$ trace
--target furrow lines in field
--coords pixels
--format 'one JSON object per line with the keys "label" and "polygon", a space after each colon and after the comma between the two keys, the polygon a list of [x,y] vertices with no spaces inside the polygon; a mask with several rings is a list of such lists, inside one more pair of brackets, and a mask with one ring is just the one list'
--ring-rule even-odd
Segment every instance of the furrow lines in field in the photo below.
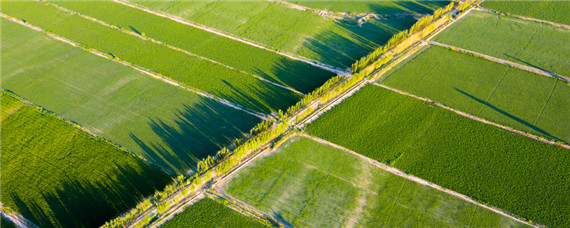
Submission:
{"label": "furrow lines in field", "polygon": [[385,85],[376,83],[377,82],[372,82],[372,84],[407,96],[412,97],[416,99],[421,100],[453,112],[460,115],[480,122],[498,127],[505,130],[543,142],[549,144],[561,147],[570,150],[570,145],[563,144],[557,143],[553,141],[528,133],[518,130],[486,120],[449,107],[431,100],[426,98],[420,97],[403,91],[393,88],[389,87]]}
{"label": "furrow lines in field", "polygon": [[11,17],[0,12],[0,17],[4,18],[37,31],[40,31],[53,38],[76,47],[79,47],[84,50],[96,55],[127,66],[161,81],[183,89],[199,95],[216,101],[222,104],[241,111],[264,120],[268,118],[265,114],[250,110],[249,110],[231,102],[208,93],[181,85],[181,84],[169,78],[152,72],[127,61],[114,59],[107,56],[103,53],[96,50],[90,49],[85,48],[78,44],[59,36],[55,34],[50,33],[40,28],[30,24]]}
{"label": "furrow lines in field", "polygon": [[384,220],[384,224],[388,224],[387,223],[389,220],[393,210],[396,205],[399,198],[405,186],[406,182],[404,181],[402,181],[402,185],[399,191],[398,190],[398,195],[395,196],[394,202],[390,208],[389,213],[388,211],[388,216],[386,216]]}
{"label": "furrow lines in field", "polygon": [[548,98],[543,107],[541,110],[540,114],[539,115],[536,120],[535,119],[534,125],[536,125],[540,119],[550,100],[553,94],[558,83],[558,81],[555,81],[555,83],[552,89],[550,94],[549,94]]}
{"label": "furrow lines in field", "polygon": [[[484,102],[488,103],[488,102],[494,94],[501,84],[509,71],[510,71],[510,68],[507,68],[507,69],[503,75],[500,80],[495,87],[491,92],[487,98]],[[484,110],[484,106],[483,105],[477,114],[478,116]]]}
{"label": "furrow lines in field", "polygon": [[257,79],[262,81],[282,88],[293,92],[301,95],[305,95],[304,94],[292,88],[285,86],[281,84],[270,81],[259,76],[225,64],[202,56],[195,54],[191,52],[163,42],[149,37],[143,36],[137,33],[123,29],[119,27],[100,20],[66,8],[50,2],[48,5],[52,5],[58,9],[70,14],[77,15],[83,18],[100,24],[107,27],[118,30],[126,34],[137,37],[143,40],[148,40],[154,43],[159,44],[176,51],[181,52],[190,56],[205,60],[237,72],[251,76]]}
{"label": "furrow lines in field", "polygon": [[264,46],[256,42],[247,40],[243,38],[232,35],[226,33],[213,28],[202,25],[183,19],[179,17],[168,14],[161,12],[157,12],[135,4],[133,3],[121,0],[113,0],[113,1],[129,7],[134,8],[158,16],[172,20],[182,24],[187,25],[199,29],[240,42],[281,55],[294,60],[301,61],[306,63],[320,68],[337,74],[344,75],[350,75],[350,69],[339,69],[333,66],[310,59],[304,57],[298,56],[288,53],[280,52]]}

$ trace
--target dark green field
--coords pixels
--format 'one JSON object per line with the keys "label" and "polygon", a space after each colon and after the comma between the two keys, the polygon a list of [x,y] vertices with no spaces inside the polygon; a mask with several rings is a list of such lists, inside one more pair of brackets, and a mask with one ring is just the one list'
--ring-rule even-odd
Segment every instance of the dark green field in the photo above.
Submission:
{"label": "dark green field", "polygon": [[558,0],[546,0],[534,1],[530,0],[522,1],[502,1],[495,0],[491,1],[484,1],[480,6],[503,13],[509,13],[522,16],[544,20],[563,24],[570,25],[570,5],[570,1]]}
{"label": "dark green field", "polygon": [[227,207],[209,198],[205,198],[193,204],[183,212],[177,215],[172,219],[163,224],[160,228],[174,228],[197,227],[235,228],[237,227],[260,228],[265,226],[255,220],[255,219],[247,217],[234,210]]}
{"label": "dark green field", "polygon": [[525,137],[507,132],[499,128],[472,120],[413,98],[398,94],[376,86],[367,86],[308,126],[307,130],[312,134],[360,153],[442,186],[511,212],[517,215],[548,226],[563,227],[570,225],[570,183],[566,180],[570,179],[570,151],[561,147],[550,145]]}
{"label": "dark green field", "polygon": [[0,217],[0,227],[5,228],[16,228],[16,227],[12,222],[7,219],[3,218],[5,217]]}
{"label": "dark green field", "polygon": [[143,162],[136,157],[100,139],[95,138],[51,115],[34,107],[25,105],[9,94],[2,92],[1,101],[1,126],[2,132],[1,143],[2,147],[1,160],[1,193],[2,203],[11,208],[40,227],[94,227],[99,226],[135,205],[142,197],[147,196],[165,185],[171,180],[169,176],[156,168]]}
{"label": "dark green field", "polygon": [[449,4],[449,1],[428,1],[424,0],[418,1],[381,1],[359,0],[360,1],[348,0],[325,1],[317,0],[286,0],[289,2],[315,9],[323,9],[331,11],[340,12],[372,13],[386,15],[401,13],[405,12],[412,13],[429,14],[436,10]]}

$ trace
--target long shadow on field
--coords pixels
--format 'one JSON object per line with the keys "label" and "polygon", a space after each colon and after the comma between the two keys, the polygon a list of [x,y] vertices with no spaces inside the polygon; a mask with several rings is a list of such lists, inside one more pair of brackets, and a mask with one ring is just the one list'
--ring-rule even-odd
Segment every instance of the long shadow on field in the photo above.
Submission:
{"label": "long shadow on field", "polygon": [[568,143],[567,142],[550,134],[544,130],[521,119],[487,102],[473,96],[468,93],[461,90],[457,88],[454,88],[455,90],[468,97],[504,115],[509,118],[518,122],[547,137],[553,139],[566,143]]}
{"label": "long shadow on field", "polygon": [[208,156],[214,154],[222,147],[227,146],[236,138],[240,137],[244,132],[248,132],[256,123],[260,121],[259,119],[243,112],[223,105],[215,101],[204,98],[201,102],[193,106],[185,106],[183,110],[175,110],[176,119],[169,121],[163,120],[159,118],[149,119],[148,125],[150,126],[156,135],[160,137],[160,143],[146,142],[144,138],[135,135],[130,132],[130,137],[141,147],[145,154],[147,160],[164,168],[171,172],[180,173],[185,173],[194,169],[198,161]]}
{"label": "long shadow on field", "polygon": [[505,54],[505,56],[506,56],[525,65],[538,69],[544,71],[549,72],[551,72],[538,66],[532,64],[516,57],[512,56],[508,54]]}
{"label": "long shadow on field", "polygon": [[140,199],[151,194],[157,190],[160,190],[171,181],[170,177],[163,172],[141,161],[136,167],[117,167],[114,173],[108,175],[98,182],[89,182],[76,179],[69,179],[59,184],[59,188],[49,192],[38,192],[42,196],[34,199],[22,198],[18,193],[14,193],[9,196],[10,206],[22,215],[40,227],[99,227],[109,220],[135,206]]}

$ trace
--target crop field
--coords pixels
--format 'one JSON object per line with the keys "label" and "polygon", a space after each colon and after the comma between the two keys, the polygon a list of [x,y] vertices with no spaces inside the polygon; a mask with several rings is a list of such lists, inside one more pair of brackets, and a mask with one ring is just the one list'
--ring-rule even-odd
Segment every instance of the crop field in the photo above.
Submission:
{"label": "crop field", "polygon": [[570,30],[546,24],[505,16],[499,16],[493,13],[477,11],[472,11],[471,13],[435,37],[435,41],[470,50],[502,59],[563,75],[568,76],[570,69],[570,63],[567,59],[570,48]]}
{"label": "crop field", "polygon": [[217,227],[221,228],[225,227],[229,228],[236,227],[249,227],[253,228],[260,227],[266,227],[254,219],[241,214],[240,213],[221,204],[209,198],[205,198],[195,203],[184,211],[173,218],[160,227],[163,228],[197,227]]}
{"label": "crop field", "polygon": [[12,222],[5,218],[0,216],[0,226],[4,228],[16,228],[16,227]]}
{"label": "crop field", "polygon": [[165,46],[124,33],[120,31],[83,18],[78,15],[73,15],[41,2],[3,2],[2,7],[2,12],[15,18],[22,19],[31,24],[71,40],[115,57],[157,72],[190,87],[207,92],[222,98],[260,112],[269,113],[280,109],[284,109],[293,104],[299,99],[299,95],[287,90],[257,79],[251,76],[208,61],[169,48]]}
{"label": "crop field", "polygon": [[570,217],[570,184],[567,180],[570,173],[570,150],[507,132],[499,128],[472,120],[413,98],[406,96],[375,86],[366,86],[350,98],[331,110],[306,128],[309,133],[347,148],[421,178],[511,212],[519,216],[553,227],[565,227],[569,225]]}
{"label": "crop field", "polygon": [[171,180],[165,173],[150,165],[100,139],[96,139],[89,135],[38,108],[25,105],[10,94],[2,91],[1,100],[2,122],[1,120],[2,136],[1,171],[2,175],[1,188],[2,203],[16,211],[27,219],[42,227],[93,227],[98,226],[136,204],[141,197],[146,196],[161,188]]}
{"label": "crop field", "polygon": [[352,63],[386,42],[392,35],[409,28],[417,21],[413,17],[398,18],[378,21],[374,20],[370,23],[365,23],[362,27],[339,23],[327,18],[312,13],[289,8],[283,5],[266,1],[138,1],[132,1],[151,9],[167,13],[247,39],[263,44],[274,49],[295,54],[335,66],[349,69]]}
{"label": "crop field", "polygon": [[94,133],[122,146],[170,172],[184,173],[195,167],[197,160],[213,154],[259,122],[258,118],[150,77],[133,69],[89,53],[78,48],[50,38],[43,34],[7,20],[2,19],[2,63],[2,88],[7,89],[39,105],[79,124]]}
{"label": "crop field", "polygon": [[368,13],[372,13],[384,15],[390,14],[405,13],[403,12],[411,13],[430,14],[434,11],[449,4],[449,1],[369,1],[371,0],[365,1],[325,1],[303,0],[286,0],[289,2],[315,9],[324,9],[336,12],[349,12]]}
{"label": "crop field", "polygon": [[363,159],[331,146],[322,144],[305,137],[295,137],[282,145],[280,151],[262,159],[243,171],[224,187],[227,192],[248,204],[279,218],[295,227],[351,227],[392,227],[396,226],[417,227],[518,227],[523,225],[480,207],[434,189],[400,177],[383,170]]}
{"label": "crop field", "polygon": [[396,70],[388,74],[381,79],[385,85],[423,97],[428,98],[445,105],[497,123],[557,141],[570,142],[570,117],[567,110],[570,110],[570,85],[563,80],[551,78],[468,55],[436,46],[431,46],[410,61],[396,67]]}
{"label": "crop field", "polygon": [[132,31],[183,49],[204,57],[226,64],[230,66],[281,84],[305,93],[309,93],[335,74],[300,61],[296,61],[278,54],[196,28],[111,1],[75,2],[69,1],[55,2],[55,3],[66,8]]}
{"label": "crop field", "polygon": [[570,25],[570,8],[570,1],[546,0],[539,1],[485,1],[480,6],[503,13],[509,13],[522,16],[544,20],[563,24]]}

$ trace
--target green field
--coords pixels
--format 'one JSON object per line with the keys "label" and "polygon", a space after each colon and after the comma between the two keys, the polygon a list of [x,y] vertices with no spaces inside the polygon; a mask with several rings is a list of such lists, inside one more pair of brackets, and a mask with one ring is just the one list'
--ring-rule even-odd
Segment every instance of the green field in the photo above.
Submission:
{"label": "green field", "polygon": [[278,54],[237,41],[186,25],[130,7],[118,3],[106,1],[95,1],[91,2],[79,1],[58,1],[54,3],[66,8],[132,31],[183,49],[199,55],[264,78],[308,94],[335,74],[300,61],[296,61]]}
{"label": "green field", "polygon": [[397,67],[395,71],[389,73],[381,79],[385,85],[423,97],[428,98],[445,105],[494,122],[550,139],[570,143],[570,117],[567,112],[570,108],[570,85],[564,81],[532,73],[436,46],[432,46],[418,55]]}
{"label": "green field", "polygon": [[12,222],[5,218],[0,216],[0,227],[7,228],[16,228],[16,227]]}
{"label": "green field", "polygon": [[499,128],[472,120],[413,98],[406,96],[375,86],[367,86],[308,126],[309,133],[335,143],[419,177],[513,213],[536,222],[553,227],[566,227],[570,225],[570,184],[567,180],[570,178],[570,150],[507,132]]}
{"label": "green field", "polygon": [[193,168],[198,160],[214,153],[237,137],[248,131],[260,120],[245,113],[155,79],[131,68],[100,57],[67,44],[50,38],[43,34],[12,22],[2,19],[1,81],[2,88],[10,90],[37,104],[79,124],[92,132],[118,144],[171,172],[183,173]]}
{"label": "green field", "polygon": [[49,6],[41,2],[16,2],[8,1],[2,3],[1,12],[13,17],[24,20],[29,23],[91,48],[107,53],[118,58],[154,71],[180,82],[184,85],[210,93],[240,105],[262,112],[269,113],[280,109],[284,109],[293,104],[299,99],[299,95],[287,90],[257,79],[249,75],[228,68],[169,48],[165,46],[124,33],[120,31],[60,10],[53,6]]}
{"label": "green field", "polygon": [[330,146],[322,144],[304,137],[296,137],[285,143],[277,153],[264,158],[248,167],[224,187],[228,193],[268,214],[280,218],[294,227],[377,227],[518,227],[523,225],[497,214],[429,187],[408,180],[385,171],[356,156]]}
{"label": "green field", "polygon": [[1,161],[1,193],[2,203],[11,208],[40,227],[95,227],[114,217],[135,205],[142,198],[161,188],[171,180],[169,176],[132,155],[117,148],[99,138],[97,139],[46,112],[34,107],[25,105],[8,93],[2,92],[1,101],[1,122],[2,136],[0,142],[2,146]]}
{"label": "green field", "polygon": [[241,37],[261,43],[274,49],[296,54],[338,67],[349,68],[352,63],[386,42],[394,34],[411,27],[416,20],[411,17],[379,21],[375,20],[360,27],[336,22],[327,18],[308,12],[301,11],[278,4],[265,1],[219,1],[206,0],[202,1],[132,1],[151,9],[164,12]]}
{"label": "green field", "polygon": [[536,1],[529,0],[525,1],[485,1],[480,6],[503,13],[509,13],[522,16],[544,20],[563,24],[570,25],[570,8],[570,1],[550,0],[544,0]]}
{"label": "green field", "polygon": [[425,0],[417,1],[380,1],[360,0],[356,1],[352,0],[331,1],[313,0],[286,0],[289,2],[315,9],[323,9],[336,12],[347,12],[370,13],[385,15],[408,12],[409,13],[430,14],[434,11],[450,3],[447,1],[423,1]]}
{"label": "green field", "polygon": [[221,228],[228,227],[226,228],[245,227],[251,228],[260,227],[266,227],[254,219],[241,214],[240,213],[221,204],[209,198],[205,198],[195,203],[173,218],[162,225],[161,228],[172,228],[195,227],[212,227]]}
{"label": "green field", "polygon": [[499,16],[493,13],[477,11],[472,11],[471,13],[435,37],[435,41],[470,50],[495,57],[522,64],[559,74],[569,76],[570,68],[570,63],[567,59],[570,48],[570,30],[546,24],[505,16]]}

